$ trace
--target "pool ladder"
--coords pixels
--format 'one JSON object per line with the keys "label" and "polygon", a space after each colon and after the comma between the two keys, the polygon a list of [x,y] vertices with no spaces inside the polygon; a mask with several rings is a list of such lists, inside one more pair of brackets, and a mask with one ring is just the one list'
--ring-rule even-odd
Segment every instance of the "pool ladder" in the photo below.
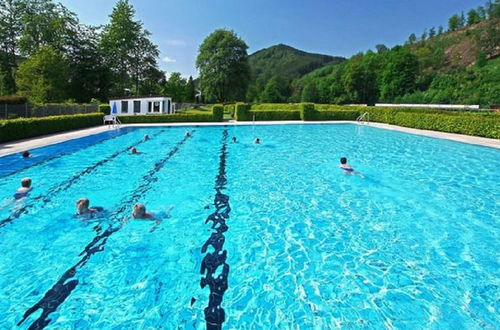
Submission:
{"label": "pool ladder", "polygon": [[109,115],[105,115],[103,119],[105,125],[107,123],[114,128],[118,129],[120,128],[122,124],[118,117],[119,116]]}
{"label": "pool ladder", "polygon": [[370,113],[368,112],[366,112],[357,117],[356,122],[361,124],[364,123],[369,124],[370,120]]}

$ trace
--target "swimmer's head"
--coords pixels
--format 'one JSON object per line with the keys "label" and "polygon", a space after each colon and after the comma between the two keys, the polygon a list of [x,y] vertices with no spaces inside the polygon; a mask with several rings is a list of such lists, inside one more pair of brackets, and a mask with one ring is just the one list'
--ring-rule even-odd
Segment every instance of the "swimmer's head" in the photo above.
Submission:
{"label": "swimmer's head", "polygon": [[133,146],[130,150],[132,154],[136,154],[137,153],[137,149],[134,147]]}
{"label": "swimmer's head", "polygon": [[140,218],[144,216],[146,212],[146,208],[144,204],[140,203],[136,203],[133,207],[133,217],[136,218]]}
{"label": "swimmer's head", "polygon": [[30,178],[26,177],[21,180],[21,183],[22,187],[26,188],[30,188],[31,186],[32,180]]}
{"label": "swimmer's head", "polygon": [[347,164],[347,158],[346,157],[342,157],[340,160],[340,163],[343,164]]}
{"label": "swimmer's head", "polygon": [[30,156],[30,155],[29,151],[25,151],[22,153],[22,157],[25,158],[31,157]]}
{"label": "swimmer's head", "polygon": [[89,199],[85,198],[80,198],[76,203],[76,207],[78,211],[78,213],[81,213],[81,211],[86,210],[89,208]]}
{"label": "swimmer's head", "polygon": [[150,139],[149,135],[147,134],[144,135],[144,140],[146,141]]}

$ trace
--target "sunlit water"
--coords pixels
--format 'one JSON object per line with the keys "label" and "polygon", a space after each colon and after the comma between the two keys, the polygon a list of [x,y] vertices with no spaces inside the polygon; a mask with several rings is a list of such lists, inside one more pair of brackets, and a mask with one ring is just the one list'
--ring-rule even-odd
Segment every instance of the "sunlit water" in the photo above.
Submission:
{"label": "sunlit water", "polygon": [[[0,158],[0,202],[4,208],[0,212],[0,329],[20,328],[75,329],[205,329],[205,307],[219,302],[225,313],[216,308],[207,316],[224,315],[222,326],[228,329],[312,328],[495,329],[500,327],[499,213],[500,150],[346,124],[325,125],[241,126],[231,127],[137,128],[102,134],[32,151],[34,157],[25,161],[18,155]],[[217,228],[211,228],[213,215],[228,227],[218,233],[220,253],[226,250],[227,260],[217,259],[215,272],[199,270],[218,244],[201,249]],[[154,222],[135,220],[124,222],[138,200],[165,220],[153,231]],[[100,216],[89,219],[75,217],[75,201],[87,196],[93,205],[106,208]],[[34,187],[29,198],[17,203],[9,203],[22,177],[32,177]],[[342,155],[365,177],[347,176],[337,166]],[[227,287],[200,286],[201,279],[227,276]],[[131,155],[125,149],[135,145],[143,154]],[[263,145],[252,145],[254,137],[260,137]],[[184,137],[185,130],[193,131],[191,137]],[[153,138],[142,142],[145,133]],[[230,142],[235,135],[239,143]]]}

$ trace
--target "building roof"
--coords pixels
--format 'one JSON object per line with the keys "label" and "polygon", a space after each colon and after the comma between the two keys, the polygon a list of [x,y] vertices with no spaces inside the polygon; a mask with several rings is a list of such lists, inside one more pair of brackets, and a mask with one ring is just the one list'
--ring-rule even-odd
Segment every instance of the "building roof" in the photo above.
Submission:
{"label": "building roof", "polygon": [[171,96],[165,95],[150,95],[146,96],[144,95],[141,95],[137,96],[130,96],[116,97],[112,97],[109,99],[110,101],[117,100],[135,99],[139,99],[158,98],[171,98]]}

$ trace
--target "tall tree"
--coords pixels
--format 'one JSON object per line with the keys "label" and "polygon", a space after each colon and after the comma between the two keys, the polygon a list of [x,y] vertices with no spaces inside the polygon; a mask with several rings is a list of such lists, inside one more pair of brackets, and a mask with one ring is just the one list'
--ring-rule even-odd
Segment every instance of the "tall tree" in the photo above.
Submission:
{"label": "tall tree", "polygon": [[436,36],[436,31],[435,27],[431,27],[433,28],[430,28],[429,33],[429,38],[432,38]]}
{"label": "tall tree", "polygon": [[195,99],[196,93],[194,81],[192,77],[193,76],[190,76],[187,82],[185,89],[185,101],[188,102],[195,102]]}
{"label": "tall tree", "polygon": [[442,25],[441,24],[438,28],[437,36],[438,34],[438,36],[443,34],[444,33],[444,29]]}
{"label": "tall tree", "polygon": [[106,65],[110,68],[112,78],[111,83],[111,94],[117,95],[136,94],[140,92],[142,83],[148,80],[153,80],[158,79],[161,75],[157,65],[157,61],[159,53],[157,46],[152,43],[149,39],[150,33],[142,27],[142,22],[134,20],[135,11],[133,7],[129,4],[128,0],[119,0],[115,6],[110,16],[111,22],[105,26],[100,43],[100,47],[104,53]]}
{"label": "tall tree", "polygon": [[163,93],[164,93],[171,97],[176,102],[185,102],[185,93],[187,84],[186,79],[182,78],[181,73],[177,72],[170,73],[170,75],[164,87]]}
{"label": "tall tree", "polygon": [[467,24],[468,26],[476,24],[480,22],[481,22],[481,18],[476,10],[472,9],[468,12],[467,17]]}
{"label": "tall tree", "polygon": [[219,102],[244,100],[250,79],[250,74],[247,51],[248,47],[245,42],[232,31],[222,29],[218,29],[208,36],[200,46],[196,62],[196,65],[200,72],[200,85],[203,93],[208,100]]}
{"label": "tall tree", "polygon": [[16,89],[14,77],[14,73],[17,67],[17,61],[18,41],[21,36],[23,28],[21,18],[25,10],[25,1],[21,0],[2,0],[0,3],[0,95],[7,95],[16,93]]}
{"label": "tall tree", "polygon": [[318,102],[319,100],[319,95],[315,82],[309,82],[309,83],[305,85],[301,95],[301,101],[304,102]]}
{"label": "tall tree", "polygon": [[406,47],[400,47],[391,52],[389,59],[382,73],[381,98],[385,101],[393,101],[398,96],[402,96],[415,90],[419,66],[417,57],[410,52]]}
{"label": "tall tree", "polygon": [[382,44],[377,44],[375,47],[377,51],[377,53],[381,54],[382,53],[387,52],[389,49],[386,45]]}
{"label": "tall tree", "polygon": [[42,46],[26,60],[20,64],[16,77],[16,80],[20,94],[28,97],[33,102],[39,103],[56,102],[64,101],[67,97],[66,91],[69,79],[69,63],[65,56],[58,50],[50,46]]}
{"label": "tall tree", "polygon": [[459,29],[460,22],[460,18],[458,15],[454,14],[454,15],[450,17],[448,21],[448,25],[449,31],[455,31]]}
{"label": "tall tree", "polygon": [[417,40],[417,38],[415,34],[413,32],[409,37],[407,43],[411,45],[412,44],[414,44]]}
{"label": "tall tree", "polygon": [[267,83],[260,97],[260,102],[277,103],[286,102],[286,97],[284,96],[287,92],[286,89],[286,82],[278,76],[273,76]]}

